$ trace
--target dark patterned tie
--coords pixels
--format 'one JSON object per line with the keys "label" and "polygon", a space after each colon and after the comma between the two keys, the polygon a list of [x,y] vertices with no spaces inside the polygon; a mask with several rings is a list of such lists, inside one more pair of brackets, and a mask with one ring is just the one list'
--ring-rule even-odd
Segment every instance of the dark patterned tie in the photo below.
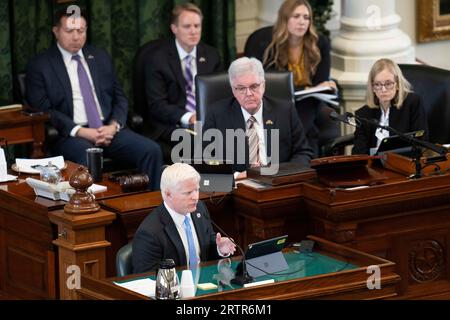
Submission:
{"label": "dark patterned tie", "polygon": [[81,61],[81,57],[79,55],[75,55],[71,58],[76,61],[77,61],[78,65],[77,70],[80,88],[83,99],[84,104],[89,127],[92,128],[100,128],[103,124],[100,117],[95,101],[93,92],[93,88],[90,82],[86,71]]}
{"label": "dark patterned tie", "polygon": [[247,121],[247,134],[249,146],[249,162],[252,167],[260,166],[259,151],[259,139],[255,125],[257,122],[253,115]]}
{"label": "dark patterned tie", "polygon": [[192,67],[191,65],[193,58],[191,55],[187,55],[184,59],[185,63],[185,74],[184,74],[186,82],[186,87],[185,85],[186,93],[186,110],[190,112],[195,112],[196,108],[195,93],[193,89],[193,82]]}

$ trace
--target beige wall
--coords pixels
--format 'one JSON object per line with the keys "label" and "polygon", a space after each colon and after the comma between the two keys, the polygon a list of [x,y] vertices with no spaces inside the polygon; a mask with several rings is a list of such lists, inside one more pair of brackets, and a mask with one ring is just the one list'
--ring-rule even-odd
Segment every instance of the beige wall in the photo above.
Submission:
{"label": "beige wall", "polygon": [[448,58],[450,50],[450,40],[429,42],[425,43],[417,43],[416,36],[416,9],[415,0],[396,0],[396,12],[402,17],[402,21],[400,27],[403,31],[409,35],[416,48],[416,58],[430,65],[450,70],[450,59]]}
{"label": "beige wall", "polygon": [[[450,70],[450,59],[446,53],[450,52],[450,40],[440,41],[436,41],[425,43],[417,43],[416,38],[416,9],[415,0],[396,0],[396,12],[403,18],[399,28],[409,35],[416,50],[416,55],[417,59],[434,66]],[[268,25],[270,18],[274,19],[278,7],[282,0],[236,0],[236,16],[237,22],[236,35],[238,52],[242,52],[247,36],[254,30],[264,25]],[[339,19],[340,4],[340,0],[335,0],[334,9]],[[330,25],[333,29],[338,28],[338,24],[333,21]]]}

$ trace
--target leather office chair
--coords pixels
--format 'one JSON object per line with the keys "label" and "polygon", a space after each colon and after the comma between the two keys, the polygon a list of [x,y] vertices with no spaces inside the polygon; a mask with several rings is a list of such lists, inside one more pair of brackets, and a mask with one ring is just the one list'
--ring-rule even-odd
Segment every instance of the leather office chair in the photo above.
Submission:
{"label": "leather office chair", "polygon": [[272,26],[267,26],[256,30],[250,34],[246,41],[244,48],[244,55],[248,57],[254,57],[262,61],[263,55],[265,50],[269,45],[271,41],[272,37]]}
{"label": "leather office chair", "polygon": [[131,242],[127,244],[120,248],[116,254],[116,269],[117,277],[122,277],[133,273],[132,264],[132,244]]}
{"label": "leather office chair", "polygon": [[153,51],[165,40],[163,39],[156,39],[148,42],[141,46],[136,53],[133,62],[133,85],[134,111],[143,118],[143,124],[141,133],[146,136],[156,141],[160,146],[162,150],[165,162],[170,163],[171,146],[167,142],[159,140],[158,138],[165,129],[159,122],[155,121],[148,111],[146,92],[146,78],[145,80],[146,67]]}
{"label": "leather office chair", "polygon": [[[227,73],[222,72],[206,75],[197,75],[195,79],[196,83],[196,103],[197,121],[204,121],[207,109],[214,102],[233,96]],[[294,90],[291,72],[266,72],[265,76],[266,80],[266,86],[265,95],[275,98],[286,100],[286,99],[291,100],[294,104]]]}
{"label": "leather office chair", "polygon": [[443,144],[450,143],[450,71],[426,65],[412,64],[398,64],[404,76],[413,86],[413,91],[422,97],[427,118],[429,133],[429,141],[435,143]]}

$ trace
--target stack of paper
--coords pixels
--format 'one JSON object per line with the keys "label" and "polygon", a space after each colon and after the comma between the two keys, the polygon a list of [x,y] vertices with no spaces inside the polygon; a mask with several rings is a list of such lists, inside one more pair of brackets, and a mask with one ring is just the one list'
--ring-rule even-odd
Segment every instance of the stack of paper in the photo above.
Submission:
{"label": "stack of paper", "polygon": [[313,97],[317,99],[321,100],[334,106],[338,106],[339,102],[334,100],[338,98],[334,91],[332,87],[326,86],[321,86],[319,87],[315,87],[308,89],[297,91],[295,93],[295,100],[298,101],[302,100],[306,98]]}
{"label": "stack of paper", "polygon": [[147,278],[135,280],[130,281],[121,283],[117,282],[113,282],[117,285],[127,289],[138,293],[148,297],[154,297],[155,293],[156,281],[152,280],[148,278]]}
{"label": "stack of paper", "polygon": [[[71,195],[75,193],[75,190],[70,186],[68,181],[64,181],[57,184],[53,184],[36,179],[32,178],[27,178],[26,180],[27,184],[31,186],[34,190],[36,195],[52,199],[53,200],[60,200],[69,201]],[[93,194],[107,191],[107,187],[101,185],[93,184],[87,191]]]}
{"label": "stack of paper", "polygon": [[40,171],[32,167],[38,165],[44,166],[48,165],[49,162],[56,166],[60,169],[63,169],[65,165],[64,158],[63,156],[58,156],[56,157],[47,158],[39,159],[31,159],[17,158],[16,161],[16,171],[24,173],[35,174],[41,173],[40,172]]}

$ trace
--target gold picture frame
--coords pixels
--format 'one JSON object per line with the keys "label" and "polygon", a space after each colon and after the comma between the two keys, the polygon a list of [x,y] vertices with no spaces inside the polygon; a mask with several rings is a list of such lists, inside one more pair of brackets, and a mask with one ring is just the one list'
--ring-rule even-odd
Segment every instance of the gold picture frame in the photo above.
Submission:
{"label": "gold picture frame", "polygon": [[426,42],[440,40],[450,39],[450,0],[417,0],[417,38],[418,42]]}

